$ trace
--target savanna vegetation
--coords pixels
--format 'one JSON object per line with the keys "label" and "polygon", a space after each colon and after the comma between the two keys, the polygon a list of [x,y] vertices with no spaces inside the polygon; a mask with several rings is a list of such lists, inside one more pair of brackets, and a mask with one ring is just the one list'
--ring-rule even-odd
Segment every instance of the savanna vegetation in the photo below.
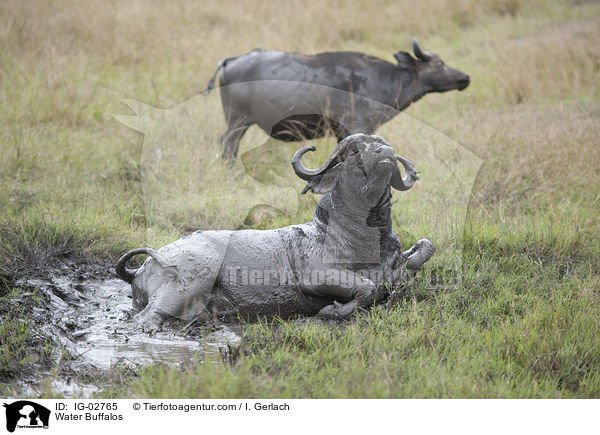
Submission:
{"label": "savanna vegetation", "polygon": [[[418,2],[376,1],[322,2],[223,2],[7,1],[0,6],[0,395],[16,394],[23,373],[56,373],[64,356],[53,341],[39,332],[46,296],[32,285],[20,285],[22,279],[75,269],[110,275],[110,266],[126,249],[146,245],[158,247],[196,228],[225,228],[235,225],[240,203],[228,180],[245,175],[241,162],[230,168],[219,160],[217,138],[224,126],[216,92],[210,106],[215,117],[199,122],[201,134],[180,142],[177,135],[159,137],[170,149],[201,149],[168,176],[172,191],[159,192],[163,207],[148,205],[143,179],[144,136],[118,122],[113,114],[134,115],[120,100],[131,98],[162,109],[177,106],[202,92],[219,60],[258,47],[308,53],[337,50],[360,51],[392,61],[392,52],[410,49],[410,36],[417,36],[423,48],[437,52],[450,65],[470,74],[472,83],[465,91],[429,95],[404,112],[478,156],[482,163],[468,197],[465,225],[452,233],[461,249],[461,280],[432,288],[426,272],[414,282],[409,292],[395,302],[358,315],[354,321],[339,326],[307,321],[263,321],[246,327],[241,345],[231,349],[224,361],[208,359],[184,367],[154,366],[95,374],[105,397],[406,397],[541,398],[600,397],[600,2],[576,0],[434,0]],[[317,197],[300,198],[297,214],[267,213],[245,220],[244,227],[269,228],[310,220]],[[427,218],[411,223],[408,216],[444,214],[414,200],[409,213],[396,204],[395,229],[424,237],[436,230]],[[266,140],[255,127],[242,142],[242,153]],[[322,139],[314,165],[330,151],[333,141]],[[256,200],[248,196],[241,209],[249,210]],[[258,166],[256,178],[272,178]],[[420,157],[406,153],[418,166]],[[239,184],[253,189],[252,180]]]}

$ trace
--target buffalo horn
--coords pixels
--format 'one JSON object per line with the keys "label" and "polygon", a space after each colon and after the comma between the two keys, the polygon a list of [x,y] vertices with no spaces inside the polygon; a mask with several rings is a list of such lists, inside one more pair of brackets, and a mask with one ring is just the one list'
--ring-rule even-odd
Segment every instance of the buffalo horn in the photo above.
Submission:
{"label": "buffalo horn", "polygon": [[427,53],[422,51],[418,43],[417,39],[413,37],[412,39],[413,49],[414,53],[416,57],[422,60],[428,60],[431,56]]}
{"label": "buffalo horn", "polygon": [[342,152],[346,148],[346,144],[340,143],[327,159],[319,168],[312,170],[305,167],[301,161],[304,154],[309,151],[314,151],[316,150],[315,146],[306,146],[299,149],[294,155],[292,159],[292,166],[297,176],[306,181],[312,177],[321,174],[331,167],[338,163]]}
{"label": "buffalo horn", "polygon": [[397,190],[404,191],[409,189],[413,186],[415,181],[419,179],[413,165],[410,161],[402,157],[396,155],[396,159],[404,166],[406,174],[404,178],[402,178],[400,170],[397,165],[393,173],[392,178],[390,183],[393,188]]}

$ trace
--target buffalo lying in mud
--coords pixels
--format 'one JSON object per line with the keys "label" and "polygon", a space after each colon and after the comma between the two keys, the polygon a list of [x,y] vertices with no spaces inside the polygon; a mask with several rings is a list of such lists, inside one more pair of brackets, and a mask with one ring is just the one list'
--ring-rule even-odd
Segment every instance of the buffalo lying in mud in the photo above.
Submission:
{"label": "buffalo lying in mud", "polygon": [[403,50],[395,53],[396,64],[357,52],[335,52],[307,55],[258,49],[240,56],[223,59],[219,64],[205,91],[210,91],[220,69],[221,98],[228,129],[219,138],[224,147],[223,158],[229,158],[237,156],[240,140],[251,125],[257,124],[268,134],[277,139],[291,141],[315,138],[334,133],[339,141],[349,134],[360,133],[372,134],[381,125],[429,92],[444,92],[456,89],[463,90],[469,85],[469,75],[445,65],[438,55],[422,51],[414,38],[413,49],[416,59]]}
{"label": "buffalo lying in mud", "polygon": [[[418,178],[412,163],[397,155],[385,140],[377,136],[357,134],[345,138],[317,170],[306,169],[301,162],[302,156],[315,147],[303,147],[295,153],[292,163],[295,174],[308,182],[302,193],[310,190],[323,196],[318,203],[312,222],[271,230],[197,231],[158,250],[143,248],[129,251],[116,263],[116,274],[131,285],[134,307],[142,311],[135,316],[142,326],[152,329],[158,327],[167,317],[178,317],[188,321],[210,312],[223,320],[239,316],[251,320],[260,316],[289,318],[295,315],[319,316],[325,318],[347,318],[360,308],[366,308],[386,298],[385,284],[400,287],[433,255],[434,246],[428,239],[422,239],[402,253],[400,241],[392,229],[391,212],[391,188],[404,191],[410,189]],[[150,256],[136,272],[125,268],[128,260],[139,253]],[[403,178],[397,161],[404,166],[405,174]]]}

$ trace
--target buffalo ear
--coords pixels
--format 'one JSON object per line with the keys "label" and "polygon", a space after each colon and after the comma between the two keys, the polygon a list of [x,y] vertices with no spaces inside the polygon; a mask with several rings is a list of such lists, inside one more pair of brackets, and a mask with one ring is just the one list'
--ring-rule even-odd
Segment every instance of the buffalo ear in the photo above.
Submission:
{"label": "buffalo ear", "polygon": [[341,172],[342,164],[338,163],[337,165],[325,171],[324,173],[314,176],[309,179],[307,184],[304,188],[301,193],[304,194],[310,190],[311,191],[317,194],[324,194],[334,189],[336,185],[338,177]]}
{"label": "buffalo ear", "polygon": [[400,66],[404,68],[409,68],[414,66],[416,62],[415,58],[414,58],[407,52],[401,51],[394,53],[394,56]]}

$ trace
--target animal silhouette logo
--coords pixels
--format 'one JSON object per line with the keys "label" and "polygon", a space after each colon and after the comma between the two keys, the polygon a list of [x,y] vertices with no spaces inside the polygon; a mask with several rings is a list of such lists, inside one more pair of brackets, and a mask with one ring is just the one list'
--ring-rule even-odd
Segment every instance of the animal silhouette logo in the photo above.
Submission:
{"label": "animal silhouette logo", "polygon": [[[299,194],[306,183],[295,175],[290,163],[294,154],[302,145],[297,142],[286,142],[285,131],[296,132],[294,121],[299,118],[309,125],[313,118],[305,114],[320,113],[311,107],[297,113],[291,122],[288,113],[270,113],[261,128],[250,128],[245,134],[238,160],[225,163],[221,158],[223,151],[220,136],[226,126],[218,93],[198,95],[169,108],[161,109],[131,99],[121,100],[136,114],[114,115],[117,121],[144,135],[140,161],[137,165],[141,182],[145,221],[149,227],[170,229],[175,228],[189,232],[197,230],[231,230],[260,227],[271,220],[293,223],[307,221],[319,197]],[[398,153],[416,164],[422,180],[408,195],[395,195],[392,199],[391,219],[402,232],[399,237],[406,244],[417,240],[412,234],[418,234],[425,222],[428,228],[428,237],[435,241],[437,255],[429,270],[436,270],[435,285],[442,279],[455,285],[462,277],[462,241],[472,188],[483,160],[449,136],[418,119],[398,111],[375,133],[394,146]],[[394,109],[367,97],[315,84],[293,82],[299,93],[318,93],[332,97],[327,101],[336,107],[351,99],[356,108],[368,107],[375,111],[385,112]],[[313,155],[307,155],[303,163],[308,168],[315,168],[322,164],[338,144],[334,136],[315,140],[318,148]],[[376,248],[363,250],[368,256],[362,263],[379,262],[378,236],[376,232],[370,243]],[[269,80],[251,82],[248,86],[261,95],[272,89],[274,82]],[[345,118],[335,118],[327,111],[328,125],[334,129],[348,126]],[[278,85],[292,85],[279,80]],[[282,140],[275,139],[269,130]],[[337,263],[343,259],[334,256]]]}
{"label": "animal silhouette logo", "polygon": [[9,432],[14,432],[17,427],[22,428],[48,428],[51,411],[43,406],[31,401],[22,400],[7,404],[2,404],[6,409],[6,427]]}

